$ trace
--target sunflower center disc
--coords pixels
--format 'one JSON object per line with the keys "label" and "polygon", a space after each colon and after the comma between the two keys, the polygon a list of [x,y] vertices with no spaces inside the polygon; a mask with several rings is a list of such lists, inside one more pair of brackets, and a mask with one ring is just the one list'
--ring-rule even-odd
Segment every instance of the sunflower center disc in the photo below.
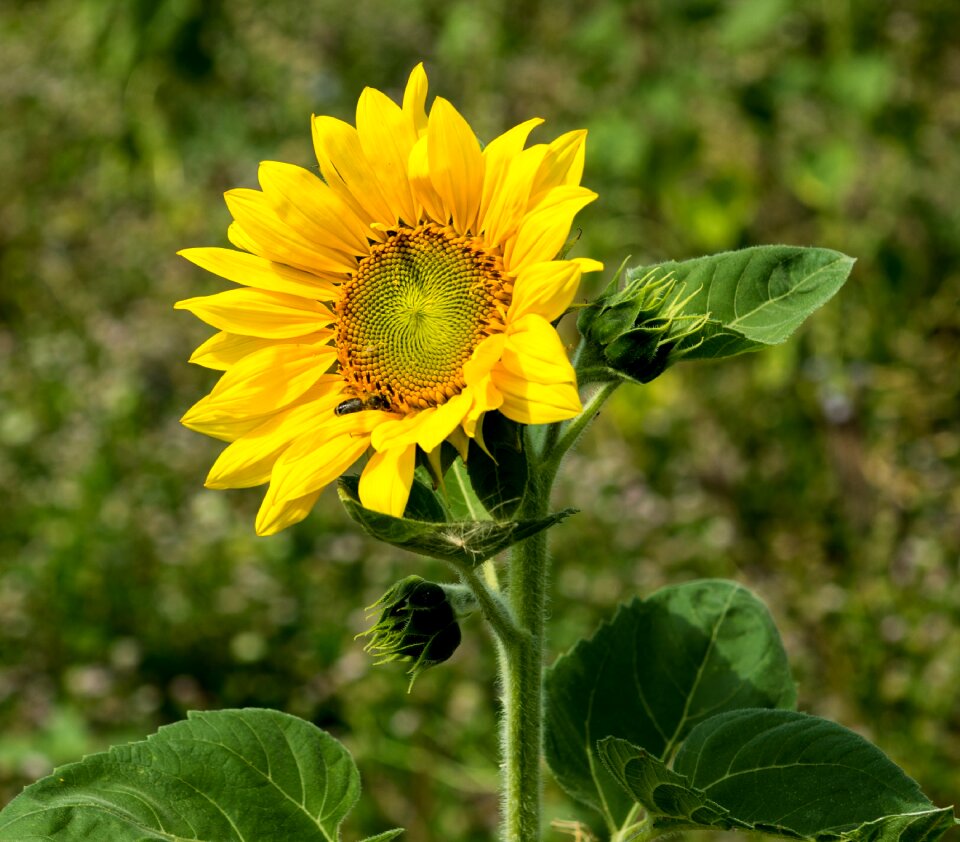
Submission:
{"label": "sunflower center disc", "polygon": [[439,226],[430,224],[392,232],[386,241],[373,247],[371,254],[360,262],[356,274],[344,286],[338,309],[337,346],[342,375],[357,397],[397,411],[415,410],[441,404],[464,388],[463,367],[480,341],[488,335],[502,331],[511,288],[502,278],[502,259],[484,249],[478,239],[460,236]]}

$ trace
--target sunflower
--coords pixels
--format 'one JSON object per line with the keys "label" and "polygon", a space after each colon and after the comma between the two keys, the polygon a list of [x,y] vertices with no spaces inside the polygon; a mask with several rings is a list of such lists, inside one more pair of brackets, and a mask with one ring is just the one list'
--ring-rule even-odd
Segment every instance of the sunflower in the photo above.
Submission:
{"label": "sunflower", "polygon": [[355,126],[325,115],[312,118],[313,140],[322,178],[291,164],[264,161],[258,170],[261,190],[235,189],[224,194],[234,220],[227,234],[235,248],[190,248],[179,253],[197,265],[239,285],[231,290],[176,303],[220,331],[194,351],[190,361],[224,373],[212,390],[186,413],[181,422],[190,429],[230,442],[209,471],[207,488],[238,488],[270,483],[256,520],[257,534],[270,535],[305,518],[323,488],[367,454],[358,489],[364,507],[400,517],[412,484],[418,449],[433,459],[446,439],[465,456],[469,439],[481,437],[483,413],[497,411],[522,424],[550,423],[575,416],[581,409],[574,372],[553,325],[573,300],[582,273],[603,268],[596,260],[554,260],[566,242],[575,214],[597,195],[579,185],[583,167],[585,131],[568,132],[552,142],[525,147],[529,133],[543,120],[529,119],[482,147],[468,124],[448,101],[437,97],[426,114],[427,77],[421,64],[411,74],[400,106],[378,90],[365,88],[358,101]]}

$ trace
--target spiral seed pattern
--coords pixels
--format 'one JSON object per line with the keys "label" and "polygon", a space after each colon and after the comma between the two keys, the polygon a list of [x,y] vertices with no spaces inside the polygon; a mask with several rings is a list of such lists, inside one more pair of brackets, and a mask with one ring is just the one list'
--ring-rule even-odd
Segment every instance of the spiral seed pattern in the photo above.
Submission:
{"label": "spiral seed pattern", "polygon": [[355,275],[345,283],[337,307],[337,345],[341,372],[352,394],[398,412],[414,411],[442,404],[464,388],[463,367],[482,338],[503,331],[513,286],[503,278],[502,258],[486,250],[479,239],[463,236],[433,223],[390,231],[386,241],[373,247],[371,254],[361,261]]}

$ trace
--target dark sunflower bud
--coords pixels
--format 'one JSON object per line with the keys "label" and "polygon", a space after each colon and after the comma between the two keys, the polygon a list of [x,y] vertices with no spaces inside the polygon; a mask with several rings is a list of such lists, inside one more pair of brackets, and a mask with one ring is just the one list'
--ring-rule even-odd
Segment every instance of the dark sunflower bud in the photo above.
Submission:
{"label": "dark sunflower bud", "polygon": [[370,638],[364,648],[375,655],[379,664],[400,660],[410,662],[411,687],[417,676],[425,670],[449,659],[462,641],[458,618],[470,613],[475,606],[473,595],[464,587],[453,585],[443,585],[427,581],[417,575],[411,575],[394,584],[371,608],[380,610],[380,616],[373,626],[362,635]]}
{"label": "dark sunflower bud", "polygon": [[[684,297],[685,286],[670,274],[663,275],[654,269],[639,277],[629,278],[623,289],[618,289],[618,277],[596,301],[582,311],[578,320],[578,329],[588,344],[588,351],[599,370],[606,369],[606,379],[624,379],[644,383],[654,380],[670,365],[702,342],[700,334],[708,318],[701,314],[685,314],[684,307],[697,291]],[[595,374],[594,379],[605,379]]]}

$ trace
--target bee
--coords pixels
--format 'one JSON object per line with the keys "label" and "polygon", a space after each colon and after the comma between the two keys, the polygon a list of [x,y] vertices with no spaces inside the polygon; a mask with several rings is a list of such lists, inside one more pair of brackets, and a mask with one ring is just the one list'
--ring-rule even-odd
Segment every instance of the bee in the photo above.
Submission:
{"label": "bee", "polygon": [[358,412],[364,410],[384,410],[389,409],[390,405],[388,399],[381,395],[373,394],[364,398],[356,397],[347,399],[336,406],[334,410],[335,415],[341,416]]}

